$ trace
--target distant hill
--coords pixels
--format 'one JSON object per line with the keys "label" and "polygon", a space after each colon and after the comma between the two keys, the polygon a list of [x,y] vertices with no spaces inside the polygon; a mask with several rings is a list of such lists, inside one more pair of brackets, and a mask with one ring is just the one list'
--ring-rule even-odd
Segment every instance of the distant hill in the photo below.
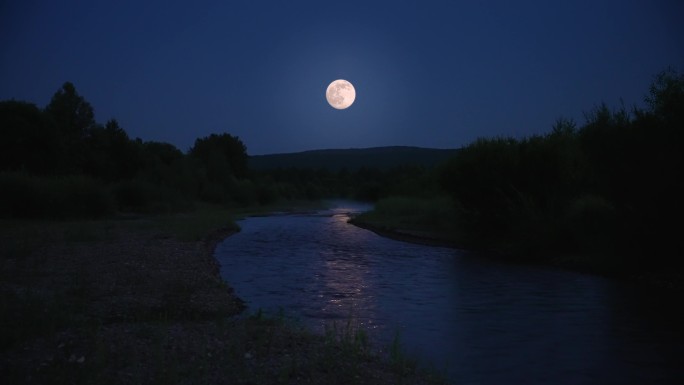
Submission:
{"label": "distant hill", "polygon": [[381,147],[357,149],[335,149],[315,150],[293,153],[286,153],[250,156],[249,163],[251,169],[258,170],[265,170],[279,168],[322,168],[335,171],[345,168],[350,171],[354,171],[363,167],[383,169],[387,169],[404,165],[417,165],[429,167],[434,166],[445,161],[456,153],[458,149],[438,149],[403,146],[391,146],[387,147]]}

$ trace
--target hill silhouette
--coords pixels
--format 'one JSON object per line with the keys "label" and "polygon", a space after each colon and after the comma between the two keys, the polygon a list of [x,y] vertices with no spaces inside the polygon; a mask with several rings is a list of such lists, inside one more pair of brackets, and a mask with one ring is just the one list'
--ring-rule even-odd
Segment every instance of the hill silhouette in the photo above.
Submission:
{"label": "hill silhouette", "polygon": [[352,171],[364,168],[372,168],[384,170],[406,165],[431,167],[444,162],[457,153],[457,149],[440,149],[405,146],[387,146],[385,147],[313,150],[294,153],[284,153],[249,156],[249,168],[256,170],[265,170],[281,168],[305,168],[326,169],[330,171],[338,171],[344,169]]}

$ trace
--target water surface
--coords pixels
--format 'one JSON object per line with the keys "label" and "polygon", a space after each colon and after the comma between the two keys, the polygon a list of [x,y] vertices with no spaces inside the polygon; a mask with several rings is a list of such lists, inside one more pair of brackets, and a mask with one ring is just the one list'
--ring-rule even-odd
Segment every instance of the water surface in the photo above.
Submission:
{"label": "water surface", "polygon": [[445,373],[458,384],[635,384],[680,383],[684,353],[682,317],[677,315],[678,300],[668,292],[644,290],[599,277],[549,268],[502,264],[453,249],[410,244],[383,238],[347,223],[350,213],[366,210],[368,206],[347,203],[319,213],[251,218],[240,221],[242,231],[226,239],[216,249],[222,276],[253,311],[259,309],[274,313],[281,311],[320,331],[332,323],[344,324],[350,320],[366,330],[381,345],[388,345],[398,332],[405,350]]}

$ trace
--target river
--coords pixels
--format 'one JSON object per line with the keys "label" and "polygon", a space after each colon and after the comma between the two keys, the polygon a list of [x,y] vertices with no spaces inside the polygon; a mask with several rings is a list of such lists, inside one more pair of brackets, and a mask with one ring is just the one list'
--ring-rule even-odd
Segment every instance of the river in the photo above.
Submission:
{"label": "river", "polygon": [[683,317],[677,314],[682,302],[672,293],[641,288],[600,277],[545,267],[504,264],[459,250],[411,244],[388,239],[347,223],[350,214],[370,208],[362,204],[339,202],[334,208],[313,214],[281,215],[248,218],[239,222],[242,231],[224,240],[215,250],[222,276],[247,303],[252,312],[258,309],[291,317],[318,331],[335,322],[340,326],[350,321],[365,329],[378,346],[388,346],[397,334],[405,352],[446,375],[458,384],[658,384],[683,383],[684,349]]}

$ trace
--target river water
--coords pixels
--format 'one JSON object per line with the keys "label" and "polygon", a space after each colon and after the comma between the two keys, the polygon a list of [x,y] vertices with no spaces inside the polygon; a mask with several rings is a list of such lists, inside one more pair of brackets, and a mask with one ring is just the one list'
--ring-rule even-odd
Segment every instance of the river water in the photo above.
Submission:
{"label": "river water", "polygon": [[504,264],[454,249],[416,245],[387,239],[347,223],[350,214],[370,208],[360,204],[338,202],[334,208],[313,214],[283,215],[248,218],[239,222],[242,231],[224,240],[216,249],[222,276],[253,311],[260,309],[268,313],[283,313],[318,331],[333,323],[341,326],[350,321],[367,331],[378,346],[388,346],[397,334],[405,352],[446,375],[459,384],[684,384],[684,317],[678,316],[682,301],[671,293],[641,288],[599,277],[550,268]]}

